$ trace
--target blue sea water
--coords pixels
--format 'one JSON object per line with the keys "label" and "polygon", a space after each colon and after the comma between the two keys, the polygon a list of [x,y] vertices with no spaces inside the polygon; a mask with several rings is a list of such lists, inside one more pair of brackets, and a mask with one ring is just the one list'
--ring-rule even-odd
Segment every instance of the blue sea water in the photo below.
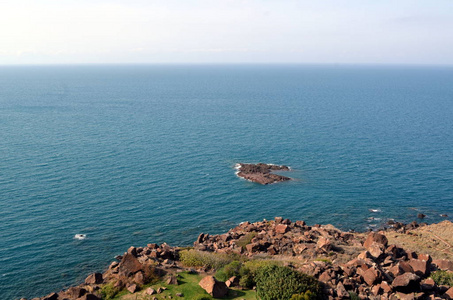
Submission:
{"label": "blue sea water", "polygon": [[[262,65],[215,65],[209,66],[171,65],[111,66],[52,66],[0,67],[0,299],[40,296],[80,282],[91,272],[105,269],[114,256],[123,252],[131,245],[142,246],[151,242],[190,246],[200,232],[222,233],[242,221],[256,221],[277,216],[314,223],[330,223],[345,230],[351,229],[362,230],[391,218],[407,222],[415,220],[418,212],[426,213],[426,222],[442,221],[441,214],[453,215],[453,67]],[[294,181],[264,187],[235,177],[234,165],[239,162],[261,162],[290,165]],[[88,235],[85,240],[73,239],[79,233]]]}

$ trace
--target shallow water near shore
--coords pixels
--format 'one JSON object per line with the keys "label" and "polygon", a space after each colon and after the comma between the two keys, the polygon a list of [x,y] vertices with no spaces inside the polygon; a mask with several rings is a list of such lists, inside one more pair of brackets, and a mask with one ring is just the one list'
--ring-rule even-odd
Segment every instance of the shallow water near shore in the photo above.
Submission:
{"label": "shallow water near shore", "polygon": [[[40,296],[80,282],[91,272],[104,270],[115,256],[130,247],[166,242],[172,245],[190,245],[200,232],[221,233],[243,221],[256,221],[280,216],[309,223],[332,224],[344,230],[375,228],[390,218],[405,222],[415,221],[418,211],[426,214],[426,223],[444,220],[439,214],[453,215],[453,69],[437,67],[273,66],[76,66],[0,67],[0,152],[2,159],[0,166],[0,299]],[[255,163],[260,162],[289,165],[293,171],[281,173],[296,180],[264,186],[243,180],[236,176],[234,167],[237,162]],[[83,234],[86,238],[75,238],[75,234]]]}

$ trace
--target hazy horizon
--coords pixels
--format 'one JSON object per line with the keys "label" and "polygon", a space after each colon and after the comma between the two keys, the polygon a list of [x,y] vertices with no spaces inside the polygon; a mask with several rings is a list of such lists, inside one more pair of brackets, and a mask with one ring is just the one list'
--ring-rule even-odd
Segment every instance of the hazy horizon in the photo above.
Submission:
{"label": "hazy horizon", "polygon": [[328,0],[320,2],[289,0],[276,2],[261,0],[229,0],[220,2],[205,0],[171,1],[75,0],[66,1],[44,0],[37,2],[29,0],[6,1],[0,5],[0,65],[106,64],[265,64],[416,65],[453,65],[453,1],[443,0],[434,2],[401,0],[397,2],[386,0],[377,2],[368,0]]}

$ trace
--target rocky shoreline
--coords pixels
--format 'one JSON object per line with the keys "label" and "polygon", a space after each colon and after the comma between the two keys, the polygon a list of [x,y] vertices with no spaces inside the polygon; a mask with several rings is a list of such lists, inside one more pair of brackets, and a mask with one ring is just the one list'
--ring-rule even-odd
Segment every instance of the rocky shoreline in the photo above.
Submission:
{"label": "rocky shoreline", "polygon": [[[331,225],[308,225],[303,221],[294,222],[277,216],[274,220],[251,223],[245,222],[223,234],[218,235],[200,234],[194,244],[192,251],[222,255],[232,255],[250,260],[263,259],[278,261],[300,272],[310,275],[318,280],[323,286],[321,299],[349,299],[354,295],[360,299],[453,299],[453,287],[436,283],[430,276],[435,270],[443,270],[453,272],[453,251],[449,242],[435,234],[441,240],[451,247],[443,248],[444,257],[433,252],[434,257],[428,253],[419,252],[390,243],[387,236],[400,236],[411,238],[431,231],[430,226],[440,234],[439,228],[444,228],[447,233],[453,233],[453,223],[447,220],[437,224],[429,225],[416,223],[406,224],[395,222],[385,231],[364,233],[344,232]],[[145,247],[130,247],[123,255],[117,256],[104,273],[95,273],[88,276],[83,284],[33,300],[59,300],[63,299],[96,300],[102,297],[101,289],[107,285],[120,290],[126,290],[133,295],[150,297],[142,299],[170,299],[157,297],[165,288],[147,288],[146,284],[158,278],[167,284],[178,284],[178,273],[184,271],[198,273],[205,276],[200,284],[211,295],[220,297],[231,288],[240,284],[233,277],[225,283],[214,278],[215,270],[209,267],[193,268],[185,266],[181,258],[181,252],[188,249],[164,245],[149,244]],[[175,297],[186,299],[182,293]],[[222,294],[215,294],[222,290]]]}
{"label": "rocky shoreline", "polygon": [[247,180],[265,185],[270,184],[291,180],[291,178],[284,176],[271,173],[274,171],[290,171],[289,166],[259,163],[257,164],[250,164],[238,163],[236,166],[238,176]]}

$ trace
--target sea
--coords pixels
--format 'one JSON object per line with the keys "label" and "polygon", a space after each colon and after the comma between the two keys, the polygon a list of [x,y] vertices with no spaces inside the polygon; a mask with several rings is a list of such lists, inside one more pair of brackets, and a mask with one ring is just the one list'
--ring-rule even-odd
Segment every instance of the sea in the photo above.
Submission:
{"label": "sea", "polygon": [[[340,229],[364,231],[378,228],[391,219],[403,222],[437,222],[453,218],[453,67],[431,66],[315,65],[239,65],[71,65],[49,66],[0,66],[0,299],[30,298],[45,295],[82,282],[90,272],[104,271],[112,261],[129,247],[164,242],[176,246],[192,245],[199,233],[220,234],[244,221],[254,222],[279,216],[293,220],[304,220],[309,224],[332,224]],[[293,169],[283,174],[295,180],[266,186],[237,178],[234,167],[239,162],[285,164]],[[425,213],[426,219],[418,220],[417,213]]]}

